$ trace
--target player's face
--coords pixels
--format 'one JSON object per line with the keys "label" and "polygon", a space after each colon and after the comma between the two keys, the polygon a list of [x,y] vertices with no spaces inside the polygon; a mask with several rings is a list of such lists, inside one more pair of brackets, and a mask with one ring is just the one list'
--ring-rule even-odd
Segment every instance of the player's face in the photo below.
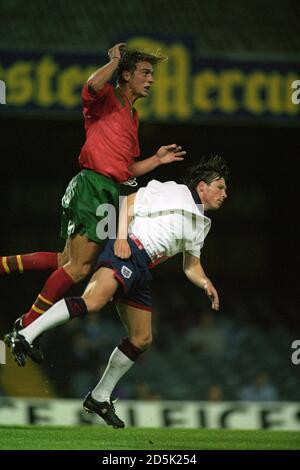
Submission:
{"label": "player's face", "polygon": [[137,63],[135,71],[131,75],[130,79],[128,83],[131,89],[132,95],[137,97],[137,98],[141,97],[145,97],[147,96],[154,81],[153,73],[153,69],[152,65],[148,62],[145,61]]}
{"label": "player's face", "polygon": [[212,181],[209,185],[203,182],[199,182],[198,189],[202,204],[204,205],[204,210],[215,210],[220,208],[227,197],[227,189],[224,178],[223,178]]}

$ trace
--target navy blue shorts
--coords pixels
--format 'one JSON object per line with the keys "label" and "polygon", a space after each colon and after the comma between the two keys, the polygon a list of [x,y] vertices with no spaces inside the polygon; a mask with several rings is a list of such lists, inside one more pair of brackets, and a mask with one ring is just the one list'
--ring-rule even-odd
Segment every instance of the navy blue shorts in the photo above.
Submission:
{"label": "navy blue shorts", "polygon": [[121,259],[115,256],[114,251],[114,246],[115,240],[108,240],[103,250],[96,261],[96,270],[103,266],[113,269],[116,278],[121,285],[114,297],[114,301],[122,303],[144,310],[151,311],[151,294],[150,283],[152,276],[149,267],[151,260],[146,251],[137,246],[129,237],[128,242],[131,249],[131,255],[129,259]]}

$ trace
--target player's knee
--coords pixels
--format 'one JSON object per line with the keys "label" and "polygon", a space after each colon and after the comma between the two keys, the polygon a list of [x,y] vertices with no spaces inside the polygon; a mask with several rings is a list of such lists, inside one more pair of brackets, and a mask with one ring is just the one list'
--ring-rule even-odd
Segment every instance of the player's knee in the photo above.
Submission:
{"label": "player's knee", "polygon": [[149,332],[148,334],[141,334],[134,337],[130,338],[130,341],[138,348],[142,350],[147,350],[152,344],[152,336]]}
{"label": "player's knee", "polygon": [[71,276],[74,280],[75,282],[79,282],[83,280],[90,274],[91,274],[92,269],[92,265],[91,263],[79,264],[75,264],[71,262],[68,266],[68,271]]}

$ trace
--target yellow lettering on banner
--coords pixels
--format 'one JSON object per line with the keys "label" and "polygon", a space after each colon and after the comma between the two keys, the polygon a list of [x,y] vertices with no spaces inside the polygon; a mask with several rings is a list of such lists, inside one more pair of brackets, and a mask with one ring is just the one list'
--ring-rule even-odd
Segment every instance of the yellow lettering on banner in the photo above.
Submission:
{"label": "yellow lettering on banner", "polygon": [[296,115],[298,112],[300,115],[300,105],[295,105],[292,100],[292,94],[296,90],[292,88],[292,84],[295,80],[299,80],[300,76],[300,74],[293,73],[289,73],[283,78],[285,78],[284,83],[284,112],[288,114],[289,115]]}
{"label": "yellow lettering on banner", "polygon": [[280,114],[284,112],[283,105],[283,97],[281,92],[282,88],[283,78],[278,72],[274,72],[269,74],[268,78],[267,95],[267,99],[266,103],[268,111],[275,115]]}
{"label": "yellow lettering on banner", "polygon": [[220,86],[218,104],[219,104],[218,108],[223,112],[228,113],[233,113],[239,110],[240,106],[239,100],[235,96],[235,89],[238,88],[243,89],[245,80],[244,75],[241,71],[236,69],[237,70],[231,70],[223,71],[220,75]]}
{"label": "yellow lettering on banner", "polygon": [[176,44],[168,49],[168,60],[160,64],[157,69],[155,78],[156,82],[153,89],[154,101],[154,111],[156,116],[163,119],[172,116],[178,117],[180,119],[187,119],[191,114],[191,106],[189,102],[188,85],[191,73],[190,68],[190,57],[185,47],[179,44]]}
{"label": "yellow lettering on banner", "polygon": [[83,71],[83,81],[82,86],[88,78],[99,68],[99,64],[97,65],[90,65],[86,67]]}
{"label": "yellow lettering on banner", "polygon": [[257,71],[250,74],[246,82],[244,97],[244,106],[245,110],[253,114],[261,114],[267,111],[266,103],[266,99],[262,96],[262,92],[266,93],[268,85],[268,78],[267,74],[261,71]]}
{"label": "yellow lettering on banner", "polygon": [[81,92],[81,89],[85,80],[85,74],[80,67],[75,66],[71,66],[63,71],[59,76],[58,81],[58,92],[57,96],[59,104],[66,107],[71,108],[79,105],[81,100],[81,95],[78,91],[80,87]]}
{"label": "yellow lettering on banner", "polygon": [[7,69],[6,76],[7,98],[7,103],[14,106],[21,106],[30,102],[33,96],[33,82],[31,74],[32,74],[33,66],[32,62],[20,62],[15,63]]}
{"label": "yellow lettering on banner", "polygon": [[219,79],[216,73],[212,70],[208,69],[196,75],[194,79],[193,94],[193,101],[196,109],[204,113],[208,113],[213,111],[217,109],[217,103],[216,96],[218,92],[219,86]]}
{"label": "yellow lettering on banner", "polygon": [[[244,112],[253,117],[266,114],[292,117],[300,115],[300,106],[292,103],[292,96],[295,91],[292,87],[292,83],[300,78],[296,72],[280,72],[274,67],[267,70],[243,68],[243,64],[216,70],[212,61],[211,68],[206,66],[193,74],[191,69],[192,53],[184,44],[176,42],[168,43],[145,37],[135,37],[128,41],[128,47],[151,53],[161,52],[168,60],[161,62],[155,69],[154,77],[155,83],[147,98],[138,100],[137,105],[141,120],[154,119],[165,120],[174,118],[183,121],[201,114],[205,116],[217,111],[221,114],[236,115],[240,112]],[[41,108],[50,108],[57,104],[63,109],[75,110],[80,105],[82,87],[87,78],[99,68],[99,64],[82,67],[80,61],[62,68],[56,56],[45,55],[34,61],[17,61],[5,67],[0,62],[0,80],[4,80],[6,87],[6,103],[13,107],[31,107],[35,105]],[[255,68],[255,63],[248,65]]]}
{"label": "yellow lettering on banner", "polygon": [[49,107],[54,104],[56,100],[54,87],[53,84],[55,76],[58,70],[58,65],[54,62],[53,58],[49,56],[45,56],[38,64],[36,68],[36,91],[36,101],[38,105],[45,107]]}

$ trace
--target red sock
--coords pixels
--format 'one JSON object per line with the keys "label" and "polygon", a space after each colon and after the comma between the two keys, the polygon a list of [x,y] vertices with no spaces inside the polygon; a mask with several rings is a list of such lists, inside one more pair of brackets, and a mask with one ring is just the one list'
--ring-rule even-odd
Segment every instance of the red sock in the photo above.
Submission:
{"label": "red sock", "polygon": [[37,318],[52,306],[57,301],[64,297],[64,295],[75,283],[66,271],[61,267],[52,273],[46,282],[42,290],[35,301],[31,308],[22,318],[22,325],[25,327],[29,325]]}
{"label": "red sock", "polygon": [[8,256],[0,257],[0,274],[6,273],[9,274],[12,272],[16,272],[23,273],[24,271],[37,270],[48,270],[48,269],[53,271],[57,269],[58,259],[58,254],[50,252],[36,252],[38,253],[26,254],[22,255]]}

